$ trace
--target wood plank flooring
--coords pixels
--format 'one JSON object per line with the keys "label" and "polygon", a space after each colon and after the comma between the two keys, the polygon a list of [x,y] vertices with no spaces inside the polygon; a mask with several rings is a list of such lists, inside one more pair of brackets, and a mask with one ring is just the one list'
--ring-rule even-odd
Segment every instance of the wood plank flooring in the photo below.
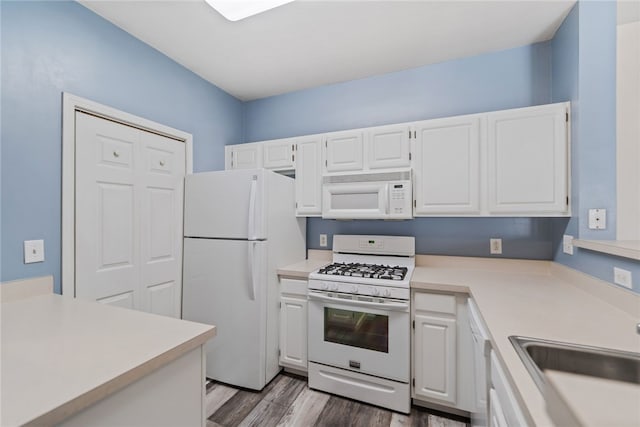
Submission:
{"label": "wood plank flooring", "polygon": [[206,406],[207,410],[207,427],[234,427],[239,426],[286,427],[407,427],[411,426],[432,427],[469,427],[469,419],[416,407],[412,407],[410,415],[400,414],[371,405],[309,389],[306,378],[285,373],[281,373],[260,392],[256,392],[232,387],[224,384],[211,381],[207,384]]}

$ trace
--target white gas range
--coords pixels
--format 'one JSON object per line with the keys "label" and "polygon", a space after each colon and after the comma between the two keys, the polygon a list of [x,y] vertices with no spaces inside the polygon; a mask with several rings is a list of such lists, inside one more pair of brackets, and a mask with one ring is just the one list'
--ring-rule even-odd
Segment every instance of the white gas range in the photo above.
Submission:
{"label": "white gas range", "polygon": [[335,235],[333,242],[333,263],[310,274],[309,279],[309,387],[367,402],[408,414],[410,407],[410,389],[409,385],[410,367],[410,289],[409,284],[415,265],[415,241],[412,237]]}

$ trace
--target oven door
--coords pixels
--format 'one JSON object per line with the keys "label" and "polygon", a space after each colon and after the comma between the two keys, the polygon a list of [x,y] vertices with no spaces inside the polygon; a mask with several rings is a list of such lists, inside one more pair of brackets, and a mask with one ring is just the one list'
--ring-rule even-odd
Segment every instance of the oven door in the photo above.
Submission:
{"label": "oven door", "polygon": [[387,300],[383,303],[373,302],[373,298],[354,295],[348,295],[310,290],[309,295],[308,349],[310,361],[403,382],[409,383],[410,346],[409,301]]}

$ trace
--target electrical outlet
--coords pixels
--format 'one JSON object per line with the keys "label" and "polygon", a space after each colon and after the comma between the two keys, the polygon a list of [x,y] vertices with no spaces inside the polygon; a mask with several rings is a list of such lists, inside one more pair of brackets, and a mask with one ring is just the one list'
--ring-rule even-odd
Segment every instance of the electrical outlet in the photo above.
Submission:
{"label": "electrical outlet", "polygon": [[588,225],[589,229],[606,229],[606,209],[589,209],[588,214]]}
{"label": "electrical outlet", "polygon": [[493,254],[502,254],[502,240],[499,238],[493,238],[491,239],[490,240],[490,253]]}
{"label": "electrical outlet", "polygon": [[327,247],[327,235],[325,234],[320,234],[319,237],[319,243],[320,247]]}
{"label": "electrical outlet", "polygon": [[632,275],[630,271],[615,267],[614,268],[614,283],[632,289]]}
{"label": "electrical outlet", "polygon": [[42,262],[44,261],[44,244],[43,240],[29,240],[24,242],[24,262],[25,264],[29,263]]}
{"label": "electrical outlet", "polygon": [[563,238],[563,252],[570,255],[573,255],[573,239],[574,237],[570,235],[564,235]]}

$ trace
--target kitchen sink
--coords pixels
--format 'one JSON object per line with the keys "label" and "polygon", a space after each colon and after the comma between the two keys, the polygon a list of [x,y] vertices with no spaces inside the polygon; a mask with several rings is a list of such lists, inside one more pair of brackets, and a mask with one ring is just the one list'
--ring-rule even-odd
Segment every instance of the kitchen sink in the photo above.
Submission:
{"label": "kitchen sink", "polygon": [[540,339],[515,336],[508,337],[540,391],[544,392],[545,379],[544,370],[554,370],[631,383],[640,384],[640,353],[626,352],[602,348]]}

